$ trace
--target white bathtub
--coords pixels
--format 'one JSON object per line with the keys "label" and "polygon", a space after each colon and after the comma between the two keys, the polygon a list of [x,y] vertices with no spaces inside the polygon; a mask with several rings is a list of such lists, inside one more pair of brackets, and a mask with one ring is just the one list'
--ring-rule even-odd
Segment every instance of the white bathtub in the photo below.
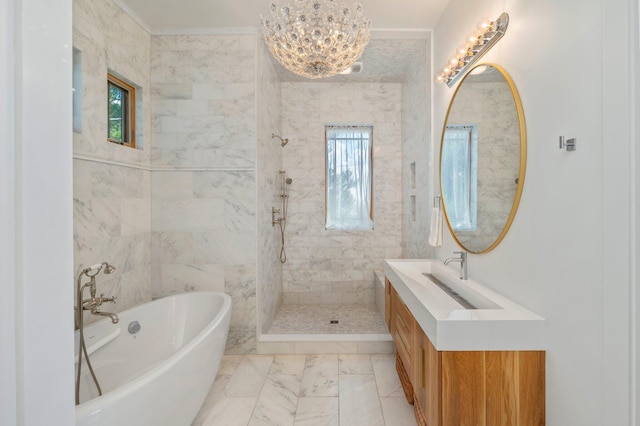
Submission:
{"label": "white bathtub", "polygon": [[[163,298],[119,313],[119,323],[114,325],[108,318],[85,327],[85,340],[93,367],[102,389],[103,395],[99,396],[88,369],[83,360],[80,399],[80,405],[76,406],[76,425],[133,426],[171,426],[190,425],[197,414],[215,378],[225,346],[228,334],[231,309],[231,299],[227,294],[212,292],[195,292]],[[139,322],[140,330],[133,335],[128,331],[129,325],[135,321]]]}

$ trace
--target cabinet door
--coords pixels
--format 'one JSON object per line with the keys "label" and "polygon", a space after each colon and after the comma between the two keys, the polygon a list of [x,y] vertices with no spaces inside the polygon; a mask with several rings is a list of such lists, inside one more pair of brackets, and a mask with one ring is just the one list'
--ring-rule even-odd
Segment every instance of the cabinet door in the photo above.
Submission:
{"label": "cabinet door", "polygon": [[545,353],[541,351],[493,351],[485,353],[486,361],[486,373],[487,425],[524,425],[541,426],[545,424]]}
{"label": "cabinet door", "polygon": [[442,426],[486,426],[486,417],[485,368],[485,352],[479,351],[454,352],[447,351],[441,352],[442,374],[441,388],[442,402]]}

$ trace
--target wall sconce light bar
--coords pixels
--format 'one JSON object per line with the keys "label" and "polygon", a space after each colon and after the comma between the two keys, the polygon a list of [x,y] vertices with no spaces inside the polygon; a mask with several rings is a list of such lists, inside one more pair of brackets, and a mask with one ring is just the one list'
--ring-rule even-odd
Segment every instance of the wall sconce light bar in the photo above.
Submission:
{"label": "wall sconce light bar", "polygon": [[445,83],[451,88],[465,73],[475,63],[504,35],[508,26],[509,18],[508,13],[502,13],[495,21],[485,18],[478,23],[477,30],[468,36],[464,43],[457,48],[455,55],[452,56],[435,79],[435,83]]}

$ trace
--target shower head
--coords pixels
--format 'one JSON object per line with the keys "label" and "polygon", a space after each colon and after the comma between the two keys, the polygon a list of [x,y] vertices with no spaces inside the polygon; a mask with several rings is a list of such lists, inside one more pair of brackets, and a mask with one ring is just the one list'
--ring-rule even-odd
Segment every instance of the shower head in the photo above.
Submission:
{"label": "shower head", "polygon": [[273,133],[272,134],[272,138],[278,138],[281,142],[281,146],[283,147],[289,142],[288,138],[283,138],[280,136]]}
{"label": "shower head", "polygon": [[116,267],[112,265],[105,262],[102,264],[104,268],[103,272],[106,274],[110,274],[116,271]]}

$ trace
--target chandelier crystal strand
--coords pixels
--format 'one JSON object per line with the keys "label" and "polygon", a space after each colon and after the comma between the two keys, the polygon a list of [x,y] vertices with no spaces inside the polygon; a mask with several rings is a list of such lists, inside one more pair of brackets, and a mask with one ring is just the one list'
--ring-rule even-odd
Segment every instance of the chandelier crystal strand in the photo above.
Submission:
{"label": "chandelier crystal strand", "polygon": [[282,5],[276,0],[270,2],[270,18],[261,17],[263,29],[263,37],[271,53],[284,67],[298,75],[313,79],[333,76],[350,67],[362,54],[370,38],[370,21],[363,16],[362,5],[358,0],[350,6],[346,3],[333,0],[295,0],[293,5],[289,3]]}

